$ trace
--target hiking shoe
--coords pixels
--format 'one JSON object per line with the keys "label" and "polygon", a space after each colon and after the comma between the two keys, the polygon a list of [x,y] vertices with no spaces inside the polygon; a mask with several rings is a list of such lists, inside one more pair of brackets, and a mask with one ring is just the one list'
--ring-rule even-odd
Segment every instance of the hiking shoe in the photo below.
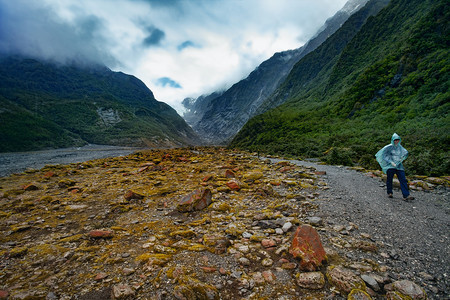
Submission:
{"label": "hiking shoe", "polygon": [[402,198],[406,201],[410,201],[416,199],[414,197],[410,196]]}
{"label": "hiking shoe", "polygon": [[388,198],[393,198],[393,194],[389,193],[391,194],[388,194]]}

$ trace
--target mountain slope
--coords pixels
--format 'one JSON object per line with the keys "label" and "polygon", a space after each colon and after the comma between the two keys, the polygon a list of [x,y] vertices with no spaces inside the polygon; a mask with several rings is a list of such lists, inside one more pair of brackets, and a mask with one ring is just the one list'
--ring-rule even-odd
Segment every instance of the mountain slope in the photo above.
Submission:
{"label": "mountain slope", "polygon": [[305,57],[294,67],[287,79],[274,94],[272,101],[285,97],[286,103],[252,119],[244,126],[230,145],[234,146],[270,152],[322,158],[329,162],[350,165],[354,163],[373,168],[377,167],[373,155],[379,148],[388,143],[393,132],[401,134],[405,146],[411,153],[406,166],[411,173],[431,175],[449,174],[450,165],[448,147],[450,143],[449,92],[450,79],[448,70],[450,65],[449,44],[450,28],[449,23],[450,17],[448,1],[392,0],[390,4],[377,15],[368,19],[359,32],[351,38],[347,45],[330,58],[326,49],[333,49],[335,44],[330,44],[358,17],[358,13],[352,16],[345,25],[316,50]]}
{"label": "mountain slope", "polygon": [[235,84],[230,88],[223,92],[200,97],[195,100],[187,99],[183,102],[188,110],[183,116],[197,133],[208,142],[214,144],[220,144],[227,143],[251,117],[255,115],[264,101],[284,80],[296,62],[319,46],[347,20],[349,16],[365,4],[368,0],[350,0],[341,10],[328,20],[319,33],[304,46],[298,49],[276,53],[269,59],[260,64],[248,77]]}
{"label": "mountain slope", "polygon": [[0,62],[0,143],[0,151],[19,151],[72,146],[88,143],[137,146],[166,146],[192,144],[197,138],[194,132],[170,106],[155,99],[151,91],[137,78],[99,66],[94,67],[62,66],[19,57],[1,57]]}

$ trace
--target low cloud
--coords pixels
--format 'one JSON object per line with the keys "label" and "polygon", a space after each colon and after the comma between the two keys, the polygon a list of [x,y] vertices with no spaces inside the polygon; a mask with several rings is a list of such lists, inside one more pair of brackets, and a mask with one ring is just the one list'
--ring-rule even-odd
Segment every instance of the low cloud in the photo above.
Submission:
{"label": "low cloud", "polygon": [[194,97],[228,87],[247,76],[253,69],[276,52],[300,47],[312,37],[328,18],[345,5],[346,0],[256,0],[234,1],[202,0],[58,0],[0,0],[0,53],[19,54],[66,63],[74,61],[103,64],[115,71],[121,71],[138,77],[151,89],[158,100],[166,102],[179,111],[183,111],[182,100],[187,97]]}

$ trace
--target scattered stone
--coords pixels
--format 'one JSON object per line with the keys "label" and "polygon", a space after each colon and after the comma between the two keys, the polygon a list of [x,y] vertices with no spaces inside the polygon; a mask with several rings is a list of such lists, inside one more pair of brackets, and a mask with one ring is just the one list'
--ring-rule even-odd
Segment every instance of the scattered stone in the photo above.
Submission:
{"label": "scattered stone", "polygon": [[323,221],[322,218],[318,217],[308,217],[308,222],[310,225],[317,226],[321,226],[323,225]]}
{"label": "scattered stone", "polygon": [[95,276],[94,280],[97,281],[101,281],[109,276],[107,275],[109,274],[103,273],[99,273]]}
{"label": "scattered stone", "polygon": [[232,190],[239,191],[241,189],[241,185],[240,184],[237,180],[234,179],[229,181],[225,184]]}
{"label": "scattered stone", "polygon": [[266,267],[269,267],[273,265],[273,260],[270,258],[266,258],[262,260],[261,264]]}
{"label": "scattered stone", "polygon": [[124,196],[125,200],[129,201],[134,200],[140,200],[144,199],[145,196],[132,191],[133,190],[129,190]]}
{"label": "scattered stone", "polygon": [[89,232],[89,236],[93,238],[102,238],[106,239],[108,238],[112,238],[114,234],[112,231],[102,230],[93,230]]}
{"label": "scattered stone", "polygon": [[324,287],[325,283],[325,276],[320,272],[309,272],[305,273],[298,273],[296,276],[296,281],[299,286],[303,288],[312,289],[320,289]]}
{"label": "scattered stone", "polygon": [[265,281],[264,277],[263,277],[261,272],[255,272],[252,276],[252,278],[257,285],[261,285],[265,283]]}
{"label": "scattered stone", "polygon": [[372,276],[368,275],[361,275],[361,277],[368,286],[372,289],[377,292],[380,291],[380,287],[377,281]]}
{"label": "scattered stone", "polygon": [[261,241],[261,245],[265,248],[275,247],[277,245],[276,241],[275,241],[271,239],[264,239]]}
{"label": "scattered stone", "polygon": [[226,170],[225,173],[225,177],[230,179],[232,178],[236,178],[236,176],[234,172],[230,170]]}
{"label": "scattered stone", "polygon": [[38,188],[37,186],[33,184],[30,184],[26,185],[22,188],[26,191],[34,191],[39,190],[39,186]]}
{"label": "scattered stone", "polygon": [[283,232],[287,232],[292,228],[293,224],[290,222],[286,222],[283,226],[282,228]]}
{"label": "scattered stone", "polygon": [[368,293],[362,290],[358,289],[353,289],[348,296],[347,300],[370,300],[372,299]]}
{"label": "scattered stone", "polygon": [[427,299],[426,293],[423,289],[413,282],[408,280],[399,280],[401,281],[396,281],[391,284],[385,285],[385,290],[390,292],[386,295],[388,299],[397,299],[396,297],[400,296],[402,300],[403,299],[409,297],[413,300],[423,300]]}
{"label": "scattered stone", "polygon": [[243,265],[244,266],[249,266],[250,264],[250,260],[244,257],[240,257],[242,258],[239,258],[239,263]]}
{"label": "scattered stone", "polygon": [[299,258],[300,262],[299,266],[301,270],[310,271],[317,271],[322,264],[322,262],[326,260],[326,254],[321,242],[319,236],[317,232],[312,226],[308,225],[303,225],[298,227],[294,235],[291,246],[288,252],[295,258]]}
{"label": "scattered stone", "polygon": [[375,252],[377,252],[378,248],[376,244],[376,243],[368,241],[356,240],[352,245],[354,248],[366,251]]}
{"label": "scattered stone", "polygon": [[122,271],[124,275],[128,276],[134,273],[135,273],[135,269],[131,268],[123,268]]}
{"label": "scattered stone", "polygon": [[5,290],[0,290],[0,299],[7,299],[9,295],[9,292]]}
{"label": "scattered stone", "polygon": [[340,291],[345,294],[349,294],[352,289],[356,289],[365,290],[366,288],[364,281],[354,273],[352,271],[341,266],[331,266],[327,268],[327,272],[326,274],[329,282],[333,285]]}
{"label": "scattered stone", "polygon": [[217,271],[217,268],[213,267],[199,267],[206,273],[213,273]]}
{"label": "scattered stone", "polygon": [[276,280],[276,276],[274,275],[272,271],[268,270],[269,271],[263,271],[262,274],[266,282],[272,282]]}
{"label": "scattered stone", "polygon": [[132,299],[133,296],[134,298],[135,293],[134,291],[129,285],[125,284],[117,284],[119,285],[114,285],[112,289],[111,297],[113,300],[118,299],[116,300],[125,299]]}

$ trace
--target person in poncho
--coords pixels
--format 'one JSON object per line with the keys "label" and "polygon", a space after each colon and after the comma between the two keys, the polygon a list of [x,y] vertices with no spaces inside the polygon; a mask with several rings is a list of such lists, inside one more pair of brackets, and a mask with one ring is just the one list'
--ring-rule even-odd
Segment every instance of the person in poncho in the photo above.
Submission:
{"label": "person in poncho", "polygon": [[387,193],[389,198],[393,198],[393,178],[396,174],[399,181],[404,201],[405,200],[412,200],[414,199],[410,194],[405,174],[405,170],[402,163],[408,156],[408,152],[401,144],[401,139],[398,134],[394,133],[391,139],[391,144],[386,145],[382,149],[377,152],[375,156],[383,171],[387,175],[387,179],[386,183],[387,187]]}

